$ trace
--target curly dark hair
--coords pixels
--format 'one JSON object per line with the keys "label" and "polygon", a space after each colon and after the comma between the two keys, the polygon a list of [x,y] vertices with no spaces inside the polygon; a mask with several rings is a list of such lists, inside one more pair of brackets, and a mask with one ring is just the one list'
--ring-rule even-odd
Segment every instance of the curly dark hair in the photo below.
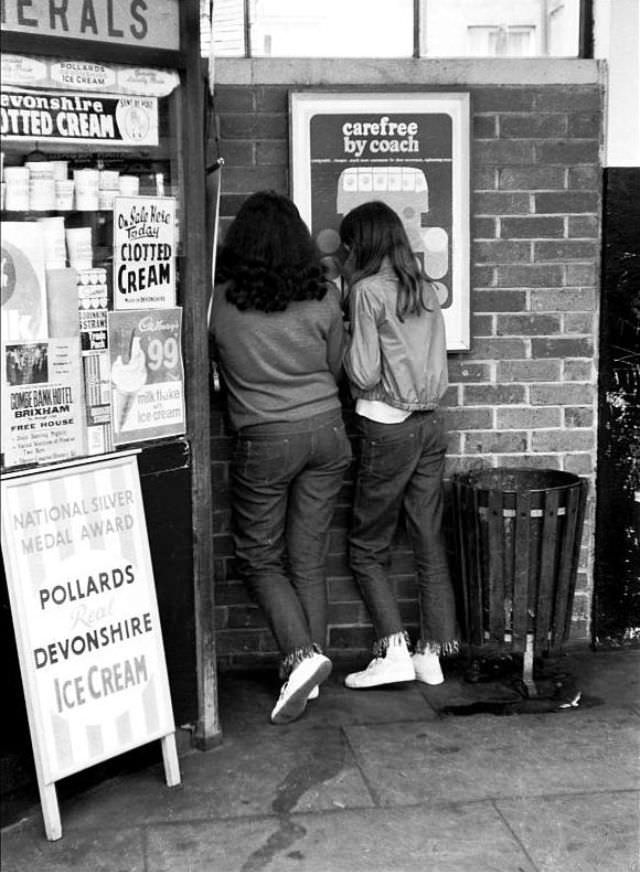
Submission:
{"label": "curly dark hair", "polygon": [[226,234],[216,265],[216,283],[229,282],[225,298],[240,310],[254,309],[266,312],[284,311],[291,301],[318,300],[323,298],[327,290],[327,280],[309,231],[293,202],[288,198],[274,191],[261,191],[253,194],[244,202]]}

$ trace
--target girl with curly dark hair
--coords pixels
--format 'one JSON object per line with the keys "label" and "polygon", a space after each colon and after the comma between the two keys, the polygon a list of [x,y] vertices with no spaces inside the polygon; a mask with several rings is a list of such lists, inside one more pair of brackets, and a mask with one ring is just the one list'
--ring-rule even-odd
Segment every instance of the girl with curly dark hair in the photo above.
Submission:
{"label": "girl with curly dark hair", "polygon": [[351,448],[344,429],[337,386],[345,339],[342,314],[336,289],[326,280],[309,233],[294,204],[282,195],[268,191],[255,193],[245,201],[227,232],[218,260],[211,324],[215,352],[226,388],[229,416],[237,436],[231,465],[235,548],[239,567],[248,589],[263,610],[282,655],[281,677],[286,679],[270,719],[275,723],[287,723],[299,717],[331,670],[331,661],[323,654],[327,625],[327,601],[325,569],[329,527],[343,476],[351,461]]}

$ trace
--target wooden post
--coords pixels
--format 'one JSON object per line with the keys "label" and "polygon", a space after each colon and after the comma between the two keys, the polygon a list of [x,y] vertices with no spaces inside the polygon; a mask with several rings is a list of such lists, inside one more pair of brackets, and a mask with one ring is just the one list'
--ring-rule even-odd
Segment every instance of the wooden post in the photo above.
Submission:
{"label": "wooden post", "polygon": [[180,3],[181,45],[185,54],[184,85],[180,136],[184,170],[184,257],[183,292],[187,422],[192,451],[191,466],[194,594],[198,703],[198,718],[194,738],[196,746],[204,750],[222,741],[218,712],[214,622],[214,590],[210,445],[208,339],[206,321],[210,279],[207,273],[207,242],[206,235],[203,66],[200,56],[200,21],[198,0],[184,0]]}

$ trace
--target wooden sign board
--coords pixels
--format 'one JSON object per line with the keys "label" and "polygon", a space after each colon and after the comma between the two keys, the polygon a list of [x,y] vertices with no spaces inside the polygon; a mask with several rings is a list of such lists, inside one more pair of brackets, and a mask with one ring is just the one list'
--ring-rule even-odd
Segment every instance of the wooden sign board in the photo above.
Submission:
{"label": "wooden sign board", "polygon": [[94,460],[81,460],[35,472],[10,474],[2,479],[2,546],[46,833],[52,841],[62,835],[55,788],[55,781],[150,741],[161,738],[167,783],[172,786],[180,782],[172,708],[136,458],[133,453]]}

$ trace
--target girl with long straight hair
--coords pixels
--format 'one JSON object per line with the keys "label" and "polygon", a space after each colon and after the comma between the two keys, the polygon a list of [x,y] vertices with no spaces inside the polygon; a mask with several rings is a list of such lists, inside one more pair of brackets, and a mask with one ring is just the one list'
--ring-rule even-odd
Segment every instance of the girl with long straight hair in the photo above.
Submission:
{"label": "girl with long straight hair", "polygon": [[263,610],[282,655],[280,675],[285,680],[270,719],[275,724],[289,723],[299,717],[331,670],[331,661],[323,654],[327,630],[327,599],[325,569],[329,528],[343,476],[351,461],[351,447],[345,433],[336,381],[341,371],[345,334],[337,290],[325,280],[309,231],[289,198],[267,190],[246,199],[228,230],[217,263],[211,327],[214,350],[226,388],[229,417],[237,436],[231,464],[233,525],[236,559],[247,588]]}
{"label": "girl with long straight hair", "polygon": [[[341,242],[348,253],[344,268],[350,285],[351,342],[345,357],[345,368],[355,400],[360,439],[360,453],[349,542],[351,567],[371,616],[376,636],[373,659],[365,670],[347,675],[346,687],[360,689],[415,679],[431,685],[444,681],[439,656],[457,651],[458,643],[454,595],[448,567],[443,528],[443,478],[447,437],[438,405],[448,385],[444,322],[435,291],[416,259],[399,216],[386,203],[374,201],[360,205],[347,214],[340,225]],[[415,558],[421,631],[413,652],[388,575],[391,544],[402,510]]]}

